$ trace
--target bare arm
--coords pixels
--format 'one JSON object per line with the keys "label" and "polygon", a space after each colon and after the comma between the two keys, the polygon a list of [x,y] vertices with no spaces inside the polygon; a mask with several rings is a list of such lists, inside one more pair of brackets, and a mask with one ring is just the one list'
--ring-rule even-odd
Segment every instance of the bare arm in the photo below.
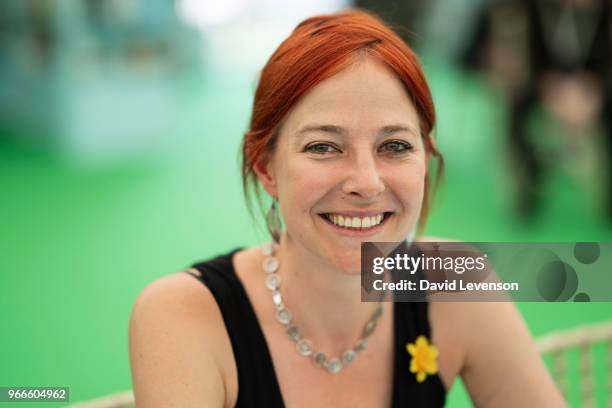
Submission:
{"label": "bare arm", "polygon": [[144,289],[134,304],[129,327],[129,347],[132,376],[136,405],[140,408],[171,407],[224,407],[226,399],[224,381],[218,356],[219,340],[223,333],[219,333],[219,327],[224,328],[220,314],[210,292],[192,277],[184,273],[178,273],[157,280]]}
{"label": "bare arm", "polygon": [[480,302],[478,303],[464,303],[465,312],[470,316],[465,319],[467,333],[465,337],[471,339],[466,348],[465,363],[461,373],[467,389],[476,407],[494,407],[498,408],[528,406],[547,408],[565,407],[566,405],[538,353],[527,327],[514,304],[509,302]]}

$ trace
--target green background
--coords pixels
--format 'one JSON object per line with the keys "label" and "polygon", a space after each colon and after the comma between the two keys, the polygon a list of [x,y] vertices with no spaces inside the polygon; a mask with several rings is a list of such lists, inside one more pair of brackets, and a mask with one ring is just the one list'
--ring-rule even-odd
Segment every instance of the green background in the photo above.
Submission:
{"label": "green background", "polygon": [[[210,66],[203,93],[188,100],[171,133],[172,148],[159,153],[100,167],[84,167],[65,159],[48,145],[18,143],[19,135],[5,128],[0,139],[0,314],[2,322],[0,356],[0,384],[20,386],[70,386],[72,403],[131,388],[127,341],[128,320],[133,301],[144,286],[159,277],[238,246],[251,246],[268,238],[256,228],[247,213],[240,186],[238,154],[240,140],[248,122],[254,82],[253,73],[220,73]],[[511,179],[504,140],[507,123],[504,100],[477,78],[460,73],[440,57],[426,54],[423,60],[434,94],[439,120],[436,133],[447,162],[447,174],[426,230],[431,235],[471,241],[610,241],[612,232],[579,184],[560,169],[554,172],[545,186],[543,212],[533,221],[522,222],[513,215]],[[523,303],[518,306],[535,337],[557,330],[610,319],[612,303],[568,304]],[[460,382],[456,383],[449,396],[450,407],[471,406]]]}

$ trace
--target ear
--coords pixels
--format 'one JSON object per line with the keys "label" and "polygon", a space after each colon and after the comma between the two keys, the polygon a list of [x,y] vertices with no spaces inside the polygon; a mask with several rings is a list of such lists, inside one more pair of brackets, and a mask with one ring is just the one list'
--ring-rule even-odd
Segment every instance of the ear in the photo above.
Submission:
{"label": "ear", "polygon": [[277,190],[277,186],[276,175],[274,169],[273,162],[267,154],[262,154],[258,160],[254,164],[253,169],[265,191],[272,197],[278,197]]}

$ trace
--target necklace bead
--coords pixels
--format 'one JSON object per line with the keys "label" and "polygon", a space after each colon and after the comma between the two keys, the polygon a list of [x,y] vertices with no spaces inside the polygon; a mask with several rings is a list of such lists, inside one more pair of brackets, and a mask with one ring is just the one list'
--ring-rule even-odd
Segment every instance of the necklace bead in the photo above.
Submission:
{"label": "necklace bead", "polygon": [[291,339],[297,342],[300,338],[300,333],[298,327],[293,325],[291,325],[287,328],[287,332]]}
{"label": "necklace bead", "polygon": [[275,244],[272,242],[266,242],[262,247],[262,251],[263,255],[268,257],[273,255],[275,250]]}
{"label": "necklace bead", "polygon": [[326,367],[327,371],[334,374],[340,371],[342,367],[342,364],[338,358],[332,358],[327,362]]}
{"label": "necklace bead", "polygon": [[372,334],[376,327],[376,320],[371,320],[367,322],[363,332],[364,337],[370,336]]}
{"label": "necklace bead", "polygon": [[270,256],[271,257],[268,257],[264,260],[263,265],[264,270],[268,273],[273,273],[277,271],[279,264],[278,260],[274,257]]}
{"label": "necklace bead", "polygon": [[305,339],[300,339],[297,344],[296,347],[299,353],[304,356],[310,356],[313,352],[312,348],[312,344],[309,340]]}
{"label": "necklace bead", "polygon": [[275,274],[269,274],[266,279],[266,286],[271,290],[277,290],[280,286],[280,276],[274,273]]}
{"label": "necklace bead", "polygon": [[359,353],[364,351],[367,347],[368,343],[367,339],[363,339],[359,341],[355,347],[355,351]]}
{"label": "necklace bead", "polygon": [[286,308],[282,308],[277,311],[277,317],[278,321],[284,325],[288,325],[291,322],[292,318],[291,312],[287,309]]}
{"label": "necklace bead", "polygon": [[325,364],[327,360],[327,356],[322,352],[317,352],[314,356],[314,360],[317,364],[322,365],[324,365]]}
{"label": "necklace bead", "polygon": [[273,293],[273,301],[276,307],[279,308],[283,307],[282,297],[281,296],[280,292],[279,292],[275,290]]}
{"label": "necklace bead", "polygon": [[344,352],[342,356],[342,361],[344,365],[348,364],[353,361],[353,360],[356,356],[356,352],[354,350],[350,349]]}

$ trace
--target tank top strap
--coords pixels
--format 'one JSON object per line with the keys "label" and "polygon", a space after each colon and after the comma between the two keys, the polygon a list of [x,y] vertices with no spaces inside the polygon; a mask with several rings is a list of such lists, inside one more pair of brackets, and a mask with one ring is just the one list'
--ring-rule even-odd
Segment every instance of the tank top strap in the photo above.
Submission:
{"label": "tank top strap", "polygon": [[192,272],[185,271],[206,285],[215,299],[220,309],[233,350],[238,376],[238,395],[236,407],[247,408],[262,406],[276,408],[284,407],[282,397],[267,344],[253,308],[243,286],[234,269],[232,262],[233,255],[242,248],[237,248],[228,253],[203,262],[195,263],[190,267],[200,271],[199,275]]}
{"label": "tank top strap", "polygon": [[420,383],[417,381],[415,373],[410,372],[410,366],[412,357],[407,350],[407,344],[414,343],[419,336],[424,336],[431,344],[431,331],[428,314],[429,302],[394,302],[394,319],[395,352],[394,367],[394,386],[393,407],[401,407],[410,406],[419,407],[423,406],[432,407],[443,407],[446,399],[446,392],[443,384],[438,374],[428,375],[424,381]]}

